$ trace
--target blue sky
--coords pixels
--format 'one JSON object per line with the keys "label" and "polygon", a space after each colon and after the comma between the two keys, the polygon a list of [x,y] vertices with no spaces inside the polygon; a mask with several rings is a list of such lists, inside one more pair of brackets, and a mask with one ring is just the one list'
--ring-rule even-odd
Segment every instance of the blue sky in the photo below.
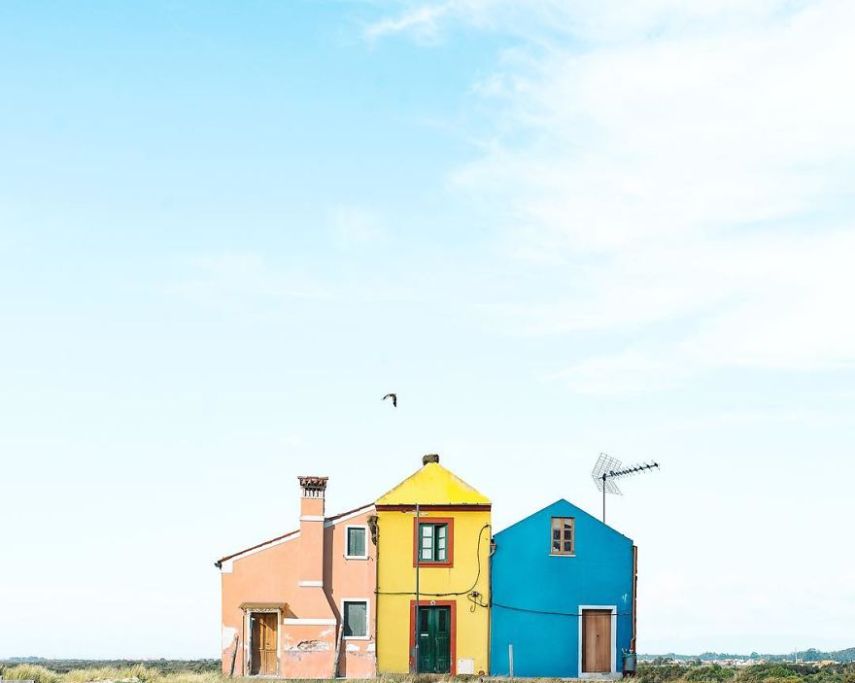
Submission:
{"label": "blue sky", "polygon": [[[596,3],[482,1],[352,2],[3,3],[0,7],[0,321],[0,399],[3,509],[0,561],[0,656],[135,657],[219,656],[219,579],[213,559],[296,526],[298,474],[329,474],[331,513],[369,501],[409,474],[428,451],[493,498],[498,529],[562,496],[596,513],[600,502],[588,473],[600,450],[630,462],[656,458],[663,471],[625,484],[625,496],[610,501],[610,521],[640,545],[640,651],[765,650],[852,646],[849,624],[855,604],[855,555],[846,535],[852,515],[855,329],[853,321],[855,102],[850,83],[852,5],[833,1],[743,1]],[[388,391],[399,392],[398,410],[379,400]]]}

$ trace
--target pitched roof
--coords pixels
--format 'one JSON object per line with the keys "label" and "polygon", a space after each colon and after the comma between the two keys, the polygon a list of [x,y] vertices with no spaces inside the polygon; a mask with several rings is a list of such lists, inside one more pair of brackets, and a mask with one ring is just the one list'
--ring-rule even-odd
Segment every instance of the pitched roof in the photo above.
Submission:
{"label": "pitched roof", "polygon": [[536,516],[540,515],[555,508],[570,508],[573,513],[578,516],[585,516],[593,522],[626,539],[631,541],[633,540],[613,527],[603,522],[597,517],[576,505],[565,498],[560,498],[513,523],[497,532],[493,535],[496,537]]}
{"label": "pitched roof", "polygon": [[[283,542],[299,535],[299,528],[276,537],[220,558],[214,563],[217,568],[224,562],[250,552],[281,541]],[[372,509],[375,505],[372,503],[349,510],[330,517],[325,518],[324,523],[325,527],[334,525],[353,515]]]}
{"label": "pitched roof", "polygon": [[378,499],[375,505],[413,505],[417,503],[423,505],[490,505],[490,500],[485,496],[437,462],[429,462],[409,477]]}

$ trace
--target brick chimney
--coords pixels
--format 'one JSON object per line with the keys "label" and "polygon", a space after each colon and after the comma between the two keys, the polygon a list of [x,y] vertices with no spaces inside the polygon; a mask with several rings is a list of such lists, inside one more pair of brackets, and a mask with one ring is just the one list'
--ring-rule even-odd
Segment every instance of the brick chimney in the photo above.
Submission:
{"label": "brick chimney", "polygon": [[325,494],[328,478],[317,476],[299,476],[299,480],[301,492],[300,507],[300,543],[301,547],[299,580],[301,586],[310,587],[323,587],[324,538]]}

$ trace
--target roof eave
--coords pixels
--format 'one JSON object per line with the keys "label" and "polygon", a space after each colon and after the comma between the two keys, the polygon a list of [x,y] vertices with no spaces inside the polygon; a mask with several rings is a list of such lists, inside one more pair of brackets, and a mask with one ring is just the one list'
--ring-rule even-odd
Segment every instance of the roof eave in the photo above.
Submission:
{"label": "roof eave", "polygon": [[[220,558],[213,563],[216,568],[221,569],[223,563],[255,550],[261,549],[265,546],[284,540],[299,533],[299,529],[296,529],[269,540],[257,544],[226,556]],[[341,521],[345,518],[363,511],[367,511],[376,507],[371,503],[329,517],[324,519],[324,524],[331,522],[333,526]]]}

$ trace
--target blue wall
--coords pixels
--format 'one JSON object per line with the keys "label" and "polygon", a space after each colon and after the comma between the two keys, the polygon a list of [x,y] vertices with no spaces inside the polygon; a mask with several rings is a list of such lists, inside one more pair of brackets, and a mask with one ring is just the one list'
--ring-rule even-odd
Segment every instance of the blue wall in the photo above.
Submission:
{"label": "blue wall", "polygon": [[[537,613],[537,611],[579,614],[579,605],[612,605],[617,607],[617,650],[615,664],[617,671],[622,671],[622,651],[630,647],[632,624],[632,541],[567,501],[562,499],[495,535],[497,547],[492,560],[491,675],[509,675],[508,643],[514,644],[514,676],[561,677],[577,677],[579,673],[579,617]],[[550,556],[551,522],[552,517],[575,517],[575,557]]]}

